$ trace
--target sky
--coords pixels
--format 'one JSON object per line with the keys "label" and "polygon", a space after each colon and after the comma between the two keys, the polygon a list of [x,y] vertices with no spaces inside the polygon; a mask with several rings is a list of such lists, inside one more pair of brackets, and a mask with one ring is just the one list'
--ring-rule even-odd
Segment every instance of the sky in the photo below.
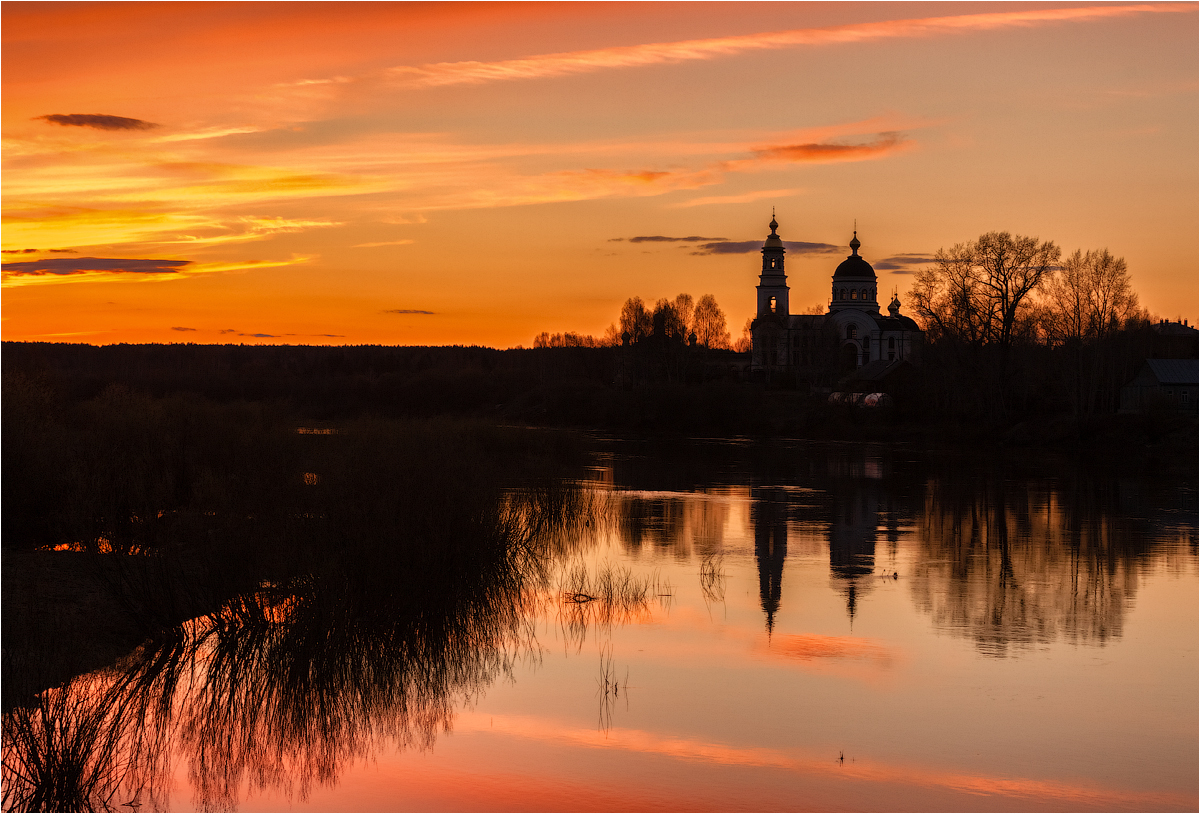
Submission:
{"label": "sky", "polygon": [[736,338],[754,307],[761,244],[774,208],[788,252],[792,311],[827,305],[829,279],[857,225],[862,255],[877,269],[880,293],[904,292],[935,251],[1000,230],[1056,241],[1066,252],[1105,248],[1126,261],[1142,303],[1156,316],[1196,320],[1198,312],[1198,3],[614,3],[608,4],[6,3],[2,16],[3,262],[0,333],[6,341],[525,345],[542,331],[602,335],[626,299],[715,295]]}

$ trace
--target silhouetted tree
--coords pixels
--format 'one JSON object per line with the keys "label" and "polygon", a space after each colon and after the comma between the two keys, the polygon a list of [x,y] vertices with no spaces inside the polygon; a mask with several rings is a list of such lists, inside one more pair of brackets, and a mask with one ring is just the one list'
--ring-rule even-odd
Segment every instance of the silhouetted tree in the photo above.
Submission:
{"label": "silhouetted tree", "polygon": [[[1022,338],[1034,336],[1036,327],[1030,295],[1043,285],[1056,268],[1062,250],[1052,242],[1003,232],[990,232],[974,241],[939,250],[935,256],[935,265],[918,271],[911,294],[917,313],[932,341],[958,346],[960,352],[951,356],[959,370],[949,372],[982,374],[994,383],[992,404],[1002,412],[1008,396],[1011,351],[1015,342]],[[971,386],[971,382],[960,375],[958,387]]]}
{"label": "silhouetted tree", "polygon": [[730,336],[726,326],[726,317],[711,293],[701,296],[695,307],[692,329],[696,335],[699,343],[709,348],[728,348],[730,344]]}
{"label": "silhouetted tree", "polygon": [[1125,260],[1113,257],[1107,249],[1084,252],[1076,250],[1050,278],[1045,288],[1045,300],[1042,311],[1043,327],[1049,339],[1069,352],[1072,358],[1071,371],[1072,408],[1076,415],[1093,411],[1105,371],[1112,361],[1108,346],[1127,321],[1139,313],[1137,296],[1132,287]]}
{"label": "silhouetted tree", "polygon": [[640,297],[635,296],[628,299],[622,308],[620,319],[621,334],[628,334],[631,343],[636,344],[653,333],[653,320]]}

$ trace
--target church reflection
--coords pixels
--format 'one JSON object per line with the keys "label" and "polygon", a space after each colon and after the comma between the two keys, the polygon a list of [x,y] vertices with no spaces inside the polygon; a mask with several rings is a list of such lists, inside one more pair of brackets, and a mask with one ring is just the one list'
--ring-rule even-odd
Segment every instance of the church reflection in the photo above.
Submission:
{"label": "church reflection", "polygon": [[852,625],[862,596],[871,590],[877,581],[876,546],[881,532],[893,550],[899,536],[901,510],[885,492],[881,480],[882,469],[879,461],[832,458],[826,461],[822,478],[806,472],[799,480],[800,487],[758,486],[750,488],[751,516],[754,532],[754,554],[758,571],[760,600],[768,632],[774,631],[776,615],[781,607],[784,564],[788,550],[789,525],[819,530],[828,550],[830,577],[835,589],[844,597],[847,615]]}
{"label": "church reflection", "polygon": [[788,506],[786,492],[778,488],[764,487],[751,488],[751,517],[754,529],[754,554],[758,568],[760,602],[766,618],[767,633],[773,632],[775,613],[779,610],[782,593],[783,566],[787,555],[788,521]]}

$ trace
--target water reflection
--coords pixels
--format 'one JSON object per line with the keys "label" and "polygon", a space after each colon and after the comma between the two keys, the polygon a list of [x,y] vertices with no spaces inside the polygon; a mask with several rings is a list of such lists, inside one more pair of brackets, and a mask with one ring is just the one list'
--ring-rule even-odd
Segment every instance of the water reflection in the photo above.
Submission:
{"label": "water reflection", "polygon": [[6,810],[110,810],[130,799],[155,808],[164,805],[172,752],[185,759],[196,803],[204,809],[232,810],[244,789],[274,789],[304,797],[313,783],[331,783],[348,763],[371,755],[382,745],[426,749],[453,724],[454,714],[521,659],[538,655],[529,623],[549,578],[548,563],[587,542],[603,513],[588,491],[562,486],[511,494],[489,514],[467,518],[472,531],[436,549],[421,546],[403,552],[365,540],[323,554],[305,550],[275,568],[288,576],[235,595],[217,610],[166,631],[112,669],[75,679],[4,715],[4,806]]}
{"label": "water reflection", "polygon": [[[996,463],[942,459],[899,448],[786,444],[767,451],[750,445],[711,444],[672,452],[684,458],[663,485],[664,455],[625,451],[582,486],[563,481],[496,495],[440,497],[446,487],[404,486],[403,499],[426,508],[419,523],[403,523],[387,478],[350,481],[327,464],[303,519],[292,519],[270,554],[230,562],[227,589],[212,611],[164,630],[121,663],[42,693],[4,715],[4,809],[113,809],[132,801],[151,808],[165,806],[172,759],[184,760],[197,806],[231,810],[246,789],[273,789],[303,797],[314,784],[332,784],[350,764],[387,748],[427,749],[488,686],[543,654],[531,627],[538,617],[556,620],[566,645],[579,652],[589,632],[650,620],[652,603],[669,608],[670,585],[620,563],[590,562],[585,556],[609,541],[631,561],[656,557],[696,564],[705,603],[724,601],[725,563],[740,555],[757,587],[761,622],[781,653],[888,661],[879,644],[779,628],[793,591],[828,580],[852,625],[885,578],[900,586],[920,614],[921,625],[961,637],[990,657],[1018,657],[1028,648],[1059,641],[1099,647],[1119,637],[1146,569],[1183,568],[1196,557],[1195,486],[1111,478],[1075,471],[1027,474]],[[606,733],[629,688],[628,668],[616,664],[611,641],[601,644],[598,725]],[[818,581],[795,579],[801,566],[818,569]]]}
{"label": "water reflection", "polygon": [[[831,583],[843,596],[851,624],[863,600],[881,579],[904,580],[916,606],[941,630],[972,639],[981,652],[1001,656],[1057,640],[1100,645],[1119,635],[1144,568],[1196,555],[1195,487],[1174,481],[1149,488],[1144,480],[1070,469],[1047,476],[1053,461],[1031,474],[1027,463],[926,456],[899,447],[802,444],[766,449],[740,445],[708,444],[683,451],[690,495],[628,492],[618,504],[622,542],[633,553],[649,545],[679,558],[721,552],[735,492],[747,501],[764,623],[771,633],[783,603],[789,540],[819,538],[827,549]],[[663,466],[658,451],[644,467],[636,456],[614,459],[611,483],[646,486]],[[909,558],[905,574],[897,571],[897,558],[902,542]],[[710,454],[715,462],[706,478],[702,462]]]}
{"label": "water reflection", "polygon": [[783,566],[787,555],[788,521],[788,504],[784,490],[767,487],[753,487],[751,491],[751,519],[754,529],[754,554],[758,571],[759,595],[768,633],[774,632],[774,615],[778,611],[782,595]]}

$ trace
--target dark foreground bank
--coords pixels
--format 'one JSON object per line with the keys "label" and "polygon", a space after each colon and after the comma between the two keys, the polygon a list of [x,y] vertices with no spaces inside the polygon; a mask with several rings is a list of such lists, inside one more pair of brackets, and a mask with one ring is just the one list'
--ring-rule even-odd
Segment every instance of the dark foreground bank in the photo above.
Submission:
{"label": "dark foreground bank", "polygon": [[1029,386],[990,398],[975,385],[956,387],[933,362],[881,386],[893,395],[891,405],[881,410],[829,404],[828,390],[851,385],[831,377],[821,388],[806,382],[750,381],[745,355],[699,347],[675,349],[669,354],[641,348],[585,347],[499,350],[481,347],[106,345],[5,342],[2,346],[5,379],[38,389],[54,404],[75,405],[95,400],[115,386],[153,398],[198,397],[218,404],[253,403],[302,421],[332,423],[364,417],[391,419],[467,418],[492,424],[572,428],[628,435],[714,437],[786,437],[819,440],[890,440],[981,448],[1050,449],[1136,467],[1194,467],[1197,439],[1195,415],[1162,410],[1127,416],[1104,409],[1081,414],[1052,384]]}

